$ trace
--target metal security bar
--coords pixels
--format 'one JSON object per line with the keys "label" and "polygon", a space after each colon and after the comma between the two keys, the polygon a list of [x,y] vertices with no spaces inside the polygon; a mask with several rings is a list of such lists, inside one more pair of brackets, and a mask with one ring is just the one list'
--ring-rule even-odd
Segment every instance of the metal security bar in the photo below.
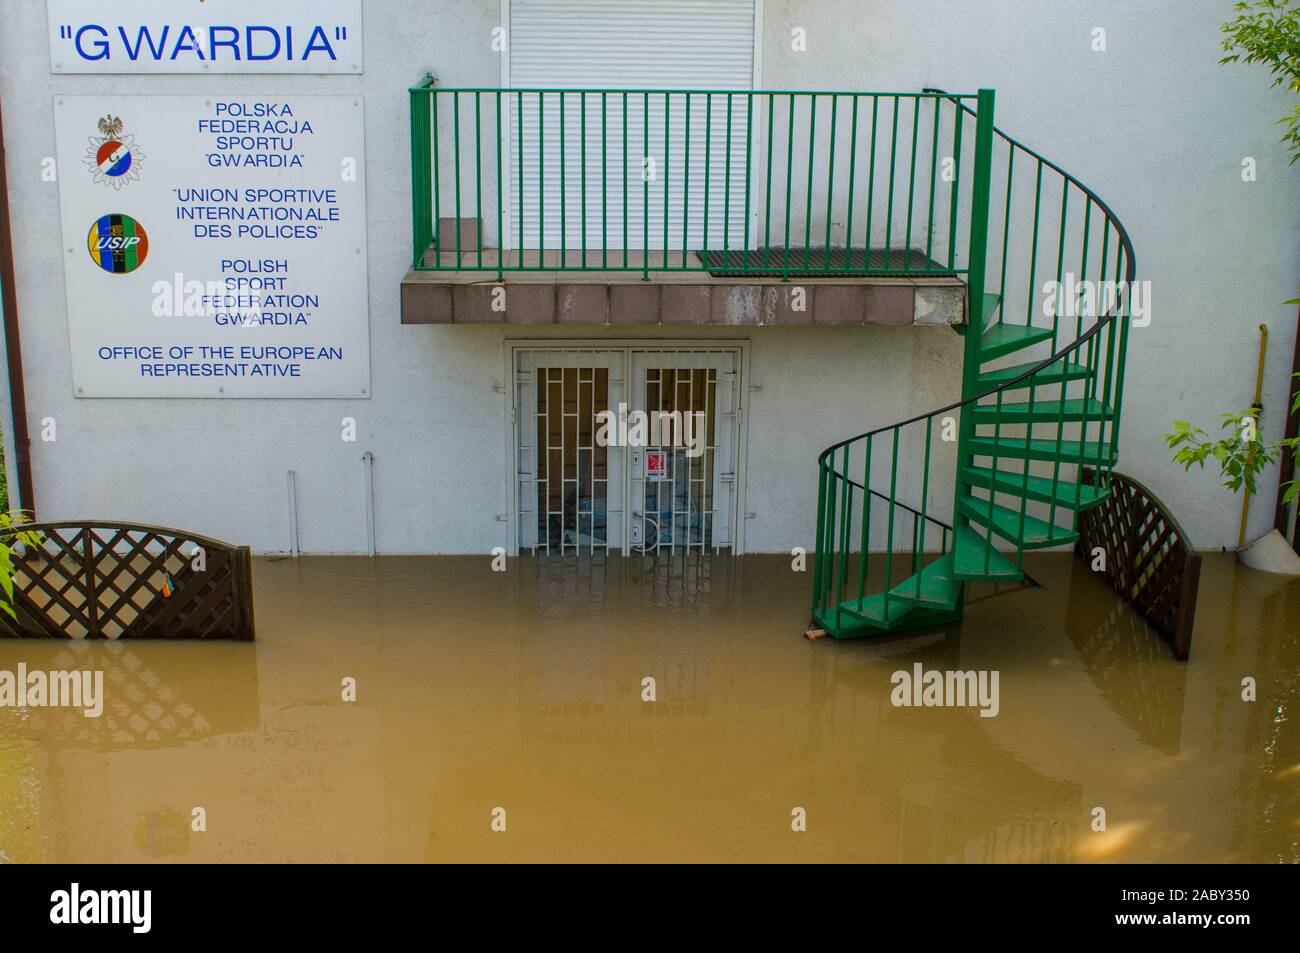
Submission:
{"label": "metal security bar", "polygon": [[[1025,550],[1072,544],[1079,512],[1102,502],[1118,452],[1119,420],[1135,273],[1133,249],[1124,227],[1099,197],[1062,168],[993,127],[993,92],[981,91],[975,109],[954,96],[960,124],[954,134],[974,143],[969,203],[955,208],[948,221],[966,228],[969,297],[961,399],[947,406],[836,444],[820,454],[813,618],[833,634],[890,629],[959,617],[963,581],[1020,579]],[[1100,474],[1092,486],[1080,477],[1085,466]]]}
{"label": "metal security bar", "polygon": [[[714,443],[713,412],[716,407],[717,369],[679,370],[673,367],[647,370],[647,408],[660,413],[679,415],[683,421],[696,419],[687,415],[699,414],[704,423],[703,454],[694,458],[687,447],[667,444],[654,448],[665,456],[667,479],[647,484],[643,523],[645,529],[643,551],[683,548],[688,553],[693,547],[702,553],[712,538],[712,524],[715,513],[710,464],[718,451]],[[648,530],[652,512],[656,523],[653,541]]]}
{"label": "metal security bar", "polygon": [[615,351],[583,349],[530,350],[517,351],[515,373],[517,426],[516,447],[520,544],[538,555],[593,555],[622,547],[622,460],[598,440],[600,414],[617,407],[623,398],[624,354]]}
{"label": "metal security bar", "polygon": [[633,469],[632,549],[647,554],[719,552],[732,546],[738,443],[736,392],[738,379],[736,351],[727,349],[639,349],[634,352],[634,406],[648,414],[654,439]]}
{"label": "metal security bar", "polygon": [[690,271],[759,276],[957,274],[969,268],[958,211],[970,202],[971,142],[963,139],[963,108],[976,98],[925,92],[897,93],[812,91],[440,88],[428,77],[410,91],[414,269],[505,272],[551,270],[657,272]]}

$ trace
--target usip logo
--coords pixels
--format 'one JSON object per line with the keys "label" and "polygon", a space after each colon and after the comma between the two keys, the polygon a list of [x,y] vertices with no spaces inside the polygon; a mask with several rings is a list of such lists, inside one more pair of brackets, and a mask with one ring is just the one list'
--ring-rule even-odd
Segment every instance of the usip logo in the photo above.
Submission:
{"label": "usip logo", "polygon": [[134,271],[144,263],[149,249],[148,235],[143,225],[130,216],[118,213],[110,213],[95,220],[88,231],[87,246],[91,261],[100,268],[113,274],[126,274]]}
{"label": "usip logo", "polygon": [[119,190],[128,183],[139,179],[143,156],[132,134],[123,134],[123,120],[110,114],[98,120],[97,126],[101,135],[89,137],[90,143],[84,161],[92,175],[94,181]]}

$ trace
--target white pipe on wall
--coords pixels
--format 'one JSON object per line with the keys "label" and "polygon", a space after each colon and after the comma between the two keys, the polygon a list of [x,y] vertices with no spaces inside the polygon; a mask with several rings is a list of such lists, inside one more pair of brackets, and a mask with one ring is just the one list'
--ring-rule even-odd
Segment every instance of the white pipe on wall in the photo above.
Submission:
{"label": "white pipe on wall", "polygon": [[367,450],[362,456],[364,487],[364,497],[366,524],[367,554],[373,558],[376,554],[373,484],[373,454]]}
{"label": "white pipe on wall", "polygon": [[296,483],[295,472],[291,470],[287,472],[287,482],[290,554],[296,559],[299,555],[298,526],[296,508]]}

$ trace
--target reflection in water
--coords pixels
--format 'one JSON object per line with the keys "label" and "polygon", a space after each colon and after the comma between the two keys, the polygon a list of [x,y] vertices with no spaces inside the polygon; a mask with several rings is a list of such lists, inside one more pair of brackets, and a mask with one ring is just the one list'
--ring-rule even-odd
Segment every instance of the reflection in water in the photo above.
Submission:
{"label": "reflection in water", "polygon": [[[810,746],[828,759],[851,756],[873,768],[849,780],[854,803],[898,827],[898,848],[866,859],[939,862],[1048,862],[1068,860],[1082,812],[1078,785],[1042,774],[999,745],[984,729],[990,724],[973,710],[895,709],[890,702],[891,674],[920,662],[925,670],[964,670],[961,655],[962,627],[951,626],[933,631],[837,646],[813,655],[810,680],[814,717],[810,722]],[[972,593],[972,601],[986,594]]]}
{"label": "reflection in water", "polygon": [[[83,859],[75,852],[79,831],[94,837],[100,805],[80,800],[89,792],[102,790],[113,771],[105,769],[104,752],[126,753],[178,747],[214,736],[245,732],[259,726],[256,655],[232,643],[176,643],[172,652],[151,651],[155,643],[110,641],[27,640],[0,642],[0,668],[13,671],[19,660],[42,670],[104,672],[104,711],[99,718],[85,718],[79,710],[40,708],[0,708],[0,860],[22,861]],[[132,839],[143,854],[154,857],[185,853],[190,819],[171,809],[140,810]],[[57,846],[51,857],[49,837]]]}
{"label": "reflection in water", "polygon": [[[1192,661],[1184,664],[1069,554],[1037,555],[1027,567],[1043,586],[1002,593],[974,590],[963,625],[876,640],[807,642],[808,580],[784,558],[695,556],[670,559],[522,559],[493,574],[488,557],[260,559],[255,565],[259,640],[256,644],[0,642],[0,666],[103,668],[108,691],[106,714],[96,721],[69,711],[0,709],[0,861],[821,860],[857,861],[1300,860],[1300,738],[1294,708],[1300,684],[1300,584],[1243,570],[1227,558],[1206,558]],[[926,668],[1000,671],[1000,714],[983,720],[975,709],[893,708],[890,675],[917,662]],[[506,834],[491,832],[489,814],[499,805],[509,812]],[[1241,678],[1258,679],[1259,702],[1241,702]],[[807,810],[807,832],[790,831],[792,808]],[[206,809],[207,832],[189,830],[193,807]],[[1107,809],[1109,831],[1089,829],[1097,805]],[[340,699],[342,679],[356,679],[357,701]],[[641,700],[645,678],[655,679],[656,702]]]}
{"label": "reflection in water", "polygon": [[172,807],[168,806],[154,811],[141,811],[135,832],[135,845],[146,855],[154,858],[185,855],[189,848],[191,817]]}
{"label": "reflection in water", "polygon": [[[239,651],[233,643],[212,643],[218,650],[209,658],[192,643],[179,645],[174,653],[152,652],[153,642],[30,640],[24,642],[0,640],[0,667],[12,670],[23,660],[30,669],[103,671],[105,687],[104,713],[101,718],[65,717],[71,713],[48,708],[0,709],[0,725],[7,733],[29,731],[57,737],[61,744],[102,749],[177,744],[212,734],[243,730],[258,724],[257,671],[254,654]],[[195,663],[215,663],[202,671],[196,670]]]}
{"label": "reflection in water", "polygon": [[1234,817],[1234,848],[1245,854],[1258,842],[1275,845],[1272,854],[1262,859],[1280,863],[1300,863],[1300,726],[1297,719],[1300,695],[1300,587],[1267,574],[1242,572],[1232,582],[1230,603],[1259,605],[1257,620],[1241,612],[1224,620],[1231,633],[1228,644],[1249,657],[1243,671],[1257,678],[1259,702],[1247,705],[1247,755],[1238,766],[1237,782],[1258,808]]}
{"label": "reflection in water", "polygon": [[1179,753],[1187,665],[1170,665],[1171,649],[1144,620],[1114,596],[1101,574],[1092,572],[1086,562],[1075,559],[1070,570],[1066,631],[1089,677],[1109,706],[1133,731],[1138,739],[1171,757]]}
{"label": "reflection in water", "polygon": [[[728,727],[726,713],[732,696],[726,661],[715,660],[710,637],[714,611],[734,612],[734,596],[741,575],[740,560],[683,554],[664,558],[524,559],[513,577],[515,597],[514,649],[521,736],[528,742],[603,738],[633,744],[673,745],[703,739],[721,740]],[[610,709],[609,700],[635,702],[636,718],[596,718]],[[648,688],[654,691],[654,704],[641,701]],[[650,721],[667,721],[667,727],[649,728]]]}
{"label": "reflection in water", "polygon": [[44,811],[42,801],[41,755],[36,742],[0,736],[0,863],[23,862],[42,862],[49,859],[45,851]]}

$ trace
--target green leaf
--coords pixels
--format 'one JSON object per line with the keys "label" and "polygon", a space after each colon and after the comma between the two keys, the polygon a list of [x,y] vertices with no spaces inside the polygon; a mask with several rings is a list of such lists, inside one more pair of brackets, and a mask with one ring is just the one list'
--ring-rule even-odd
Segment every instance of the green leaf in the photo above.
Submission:
{"label": "green leaf", "polygon": [[[1272,78],[1272,86],[1283,86],[1300,93],[1300,17],[1300,7],[1292,0],[1253,0],[1248,3],[1238,3],[1233,9],[1236,16],[1222,26],[1224,56],[1220,60],[1220,64],[1261,64],[1267,68]],[[1293,165],[1300,157],[1300,106],[1277,121],[1287,128],[1282,140],[1290,150]]]}

